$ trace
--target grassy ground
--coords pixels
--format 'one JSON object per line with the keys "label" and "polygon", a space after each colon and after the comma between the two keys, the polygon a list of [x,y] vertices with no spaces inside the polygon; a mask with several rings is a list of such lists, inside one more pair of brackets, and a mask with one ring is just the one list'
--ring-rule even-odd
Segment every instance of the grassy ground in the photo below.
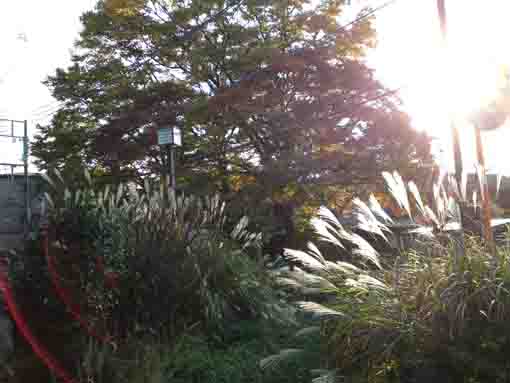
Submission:
{"label": "grassy ground", "polygon": [[308,382],[312,379],[309,374],[309,370],[313,363],[298,363],[290,361],[282,366],[276,371],[266,372],[261,371],[258,366],[261,359],[283,348],[292,347],[294,330],[268,327],[256,322],[240,322],[232,325],[230,332],[222,339],[211,339],[198,335],[187,335],[182,337],[168,357],[166,370],[167,382],[178,383],[193,383],[197,382],[220,383],[234,382],[245,383],[291,383]]}
{"label": "grassy ground", "polygon": [[[291,383],[309,382],[311,379],[309,371],[316,361],[308,363],[290,361],[281,365],[277,371],[260,371],[259,364],[261,359],[276,352],[280,349],[293,346],[295,329],[271,326],[258,321],[242,321],[234,323],[222,336],[211,336],[197,332],[186,334],[174,341],[172,345],[137,342],[135,350],[131,349],[129,355],[122,350],[109,356],[101,375],[109,377],[96,382],[119,382],[136,383],[140,382],[191,383]],[[74,371],[84,356],[81,352],[84,348],[80,341],[80,332],[68,324],[46,321],[41,320],[35,330],[40,338],[64,364]],[[15,377],[8,379],[0,377],[0,382],[18,383],[31,382],[49,383],[54,381],[41,361],[34,355],[29,346],[18,336],[12,366],[15,371]],[[147,360],[140,368],[124,370],[123,362],[132,358],[133,354],[138,354]],[[157,364],[153,358],[145,358],[156,349],[158,354]],[[116,377],[111,376],[113,370]]]}

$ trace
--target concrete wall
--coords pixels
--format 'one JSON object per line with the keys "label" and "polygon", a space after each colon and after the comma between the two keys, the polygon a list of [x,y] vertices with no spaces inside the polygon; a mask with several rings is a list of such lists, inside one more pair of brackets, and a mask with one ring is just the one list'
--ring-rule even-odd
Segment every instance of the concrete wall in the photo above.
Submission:
{"label": "concrete wall", "polygon": [[[26,234],[26,229],[25,225],[27,216],[25,204],[25,178],[21,175],[14,175],[13,177],[9,176],[0,176],[0,251],[20,247]],[[32,212],[31,221],[37,221],[40,210],[40,205],[43,195],[44,180],[37,175],[29,175],[30,189],[30,207]]]}
{"label": "concrete wall", "polygon": [[[0,257],[8,255],[7,251],[13,249],[19,249],[23,247],[26,237],[36,226],[39,219],[41,203],[43,196],[43,191],[45,184],[42,178],[36,175],[29,176],[30,203],[30,207],[33,213],[30,218],[31,224],[27,228],[26,224],[27,220],[26,197],[26,184],[25,177],[21,175],[7,176],[0,175]],[[12,355],[14,347],[14,325],[5,308],[2,294],[0,294],[0,375],[8,360]]]}

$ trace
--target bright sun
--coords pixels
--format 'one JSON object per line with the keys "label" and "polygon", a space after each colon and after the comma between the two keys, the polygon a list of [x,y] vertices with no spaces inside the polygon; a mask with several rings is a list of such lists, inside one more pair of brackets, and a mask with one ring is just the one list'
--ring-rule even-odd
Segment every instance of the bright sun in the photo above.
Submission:
{"label": "bright sun", "polygon": [[[380,13],[377,18],[379,46],[370,58],[379,75],[391,87],[402,87],[401,94],[405,108],[411,116],[417,129],[425,130],[439,139],[446,154],[442,164],[451,165],[450,144],[449,113],[453,114],[461,135],[466,167],[472,166],[474,157],[473,131],[467,120],[471,114],[494,99],[503,83],[504,71],[510,64],[510,44],[508,40],[510,29],[508,18],[510,11],[510,0],[485,0],[481,2],[461,0],[446,0],[449,29],[447,56],[442,48],[437,11],[436,0],[400,0]],[[503,164],[508,150],[507,145],[510,139],[510,128],[504,128],[494,134],[485,134],[487,158],[489,167],[497,171],[510,173],[510,165]]]}

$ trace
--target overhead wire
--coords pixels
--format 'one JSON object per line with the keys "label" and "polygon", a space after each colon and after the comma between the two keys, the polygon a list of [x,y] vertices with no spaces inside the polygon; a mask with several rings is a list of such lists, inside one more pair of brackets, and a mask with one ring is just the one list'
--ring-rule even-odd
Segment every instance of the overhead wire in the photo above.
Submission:
{"label": "overhead wire", "polygon": [[[367,18],[372,16],[378,12],[396,3],[399,0],[389,0],[365,13],[362,14],[353,20],[337,28],[336,31],[337,33],[348,28],[353,25]],[[363,103],[356,105],[359,109],[360,108],[372,102],[375,102],[381,99],[385,98],[389,96],[397,93],[408,85],[403,85],[396,88],[387,91],[375,97],[365,101]],[[215,17],[213,16],[201,25],[211,22]],[[238,5],[242,3],[242,0],[237,3],[238,4],[234,3],[226,8],[230,8],[233,5]],[[221,11],[220,10],[219,15],[227,10],[225,9]]]}
{"label": "overhead wire", "polygon": [[62,107],[64,105],[60,104],[57,104],[40,111],[36,113],[31,113],[31,118],[32,120],[36,120],[43,119],[54,114],[59,111]]}
{"label": "overhead wire", "polygon": [[353,20],[344,25],[337,28],[337,32],[344,30],[353,25],[367,18],[384,9],[397,2],[399,0],[389,0],[379,6],[376,7],[365,13],[364,13]]}
{"label": "overhead wire", "polygon": [[38,120],[43,119],[49,116],[51,116],[58,112],[60,110],[60,106],[56,108],[52,109],[36,115],[32,115],[30,119],[33,120]]}
{"label": "overhead wire", "polygon": [[[384,92],[383,93],[365,100],[360,103],[352,105],[354,106],[356,112],[362,108],[367,105],[397,94],[402,90],[408,87],[408,84],[404,84],[395,88],[389,89]],[[353,25],[361,21],[390,6],[394,4],[399,0],[390,0],[386,2],[370,10],[370,11],[359,16],[355,19],[337,28],[337,32],[344,30]],[[372,89],[365,89],[363,93],[370,91]],[[332,115],[331,118],[335,118],[335,115]]]}
{"label": "overhead wire", "polygon": [[31,123],[37,125],[46,123],[50,121],[56,113],[57,111],[53,112],[55,113],[51,113],[44,116],[32,119],[31,118]]}
{"label": "overhead wire", "polygon": [[[390,6],[395,4],[399,0],[388,0],[380,5],[371,9],[371,10],[359,16],[353,20],[337,28],[337,32],[344,31],[348,28],[367,18],[372,16]],[[381,94],[367,100],[362,103],[358,104],[357,107],[360,108],[370,103],[376,102],[382,99],[392,95],[396,94],[408,85],[402,85],[395,88],[388,90]]]}
{"label": "overhead wire", "polygon": [[[34,109],[31,113],[33,122],[36,122],[44,120],[53,115],[62,107],[63,103],[58,101],[46,104]],[[367,12],[364,12],[353,20],[337,28],[337,32],[343,31],[356,24],[392,5],[399,0],[389,0]],[[368,104],[390,96],[390,95],[398,93],[404,86],[400,86],[400,87],[386,91],[386,92],[363,102],[357,105],[360,108]],[[237,5],[242,2],[235,2],[226,9],[233,5]],[[215,15],[206,21],[208,24]],[[225,9],[219,12],[223,11],[227,10]]]}
{"label": "overhead wire", "polygon": [[52,101],[52,102],[45,104],[42,105],[36,108],[31,111],[31,114],[36,114],[45,110],[49,110],[58,105],[60,106],[64,104],[63,102],[56,101]]}
{"label": "overhead wire", "polygon": [[[357,17],[353,20],[337,28],[336,32],[344,31],[348,28],[365,19],[372,16],[386,8],[396,3],[399,0],[389,0],[365,13],[364,13]],[[392,89],[390,89],[378,95],[368,99],[361,103],[354,105],[358,108],[357,110],[361,109],[364,106],[376,102],[380,100],[396,94],[409,85],[405,84]],[[369,88],[363,92],[371,90]]]}

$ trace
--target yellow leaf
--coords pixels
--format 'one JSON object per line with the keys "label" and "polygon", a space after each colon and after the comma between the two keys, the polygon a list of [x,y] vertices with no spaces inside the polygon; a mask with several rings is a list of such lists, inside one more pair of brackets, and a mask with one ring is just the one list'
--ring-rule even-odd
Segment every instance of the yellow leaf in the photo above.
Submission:
{"label": "yellow leaf", "polygon": [[104,6],[106,11],[110,16],[114,16],[129,17],[134,16],[143,8],[145,4],[145,0],[106,0]]}

